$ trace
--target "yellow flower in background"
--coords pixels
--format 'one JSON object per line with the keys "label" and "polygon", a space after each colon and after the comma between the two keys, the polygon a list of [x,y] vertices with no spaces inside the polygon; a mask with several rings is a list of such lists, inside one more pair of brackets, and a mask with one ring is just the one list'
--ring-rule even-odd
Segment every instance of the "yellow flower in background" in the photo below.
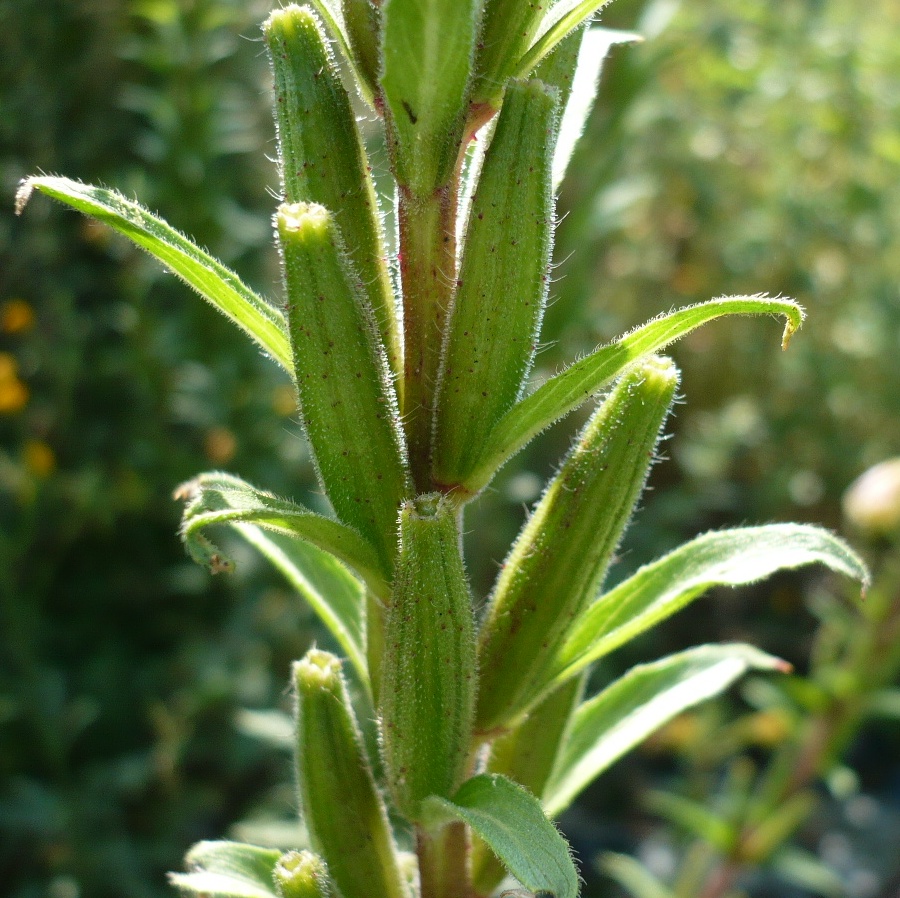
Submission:
{"label": "yellow flower in background", "polygon": [[0,413],[13,414],[25,407],[29,398],[29,392],[27,387],[18,377],[18,365],[12,354],[0,352]]}
{"label": "yellow flower in background", "polygon": [[40,440],[30,440],[25,443],[23,450],[23,460],[28,472],[39,478],[44,478],[52,474],[56,467],[56,457],[50,446]]}
{"label": "yellow flower in background", "polygon": [[35,322],[35,314],[31,305],[19,297],[5,301],[0,309],[0,331],[10,334],[19,334],[31,330]]}
{"label": "yellow flower in background", "polygon": [[0,352],[0,382],[2,382],[17,378],[18,365],[16,360],[11,354],[4,352]]}
{"label": "yellow flower in background", "polygon": [[237,440],[231,431],[223,427],[213,427],[205,434],[204,443],[204,448],[207,458],[216,465],[223,465],[228,463],[234,456],[237,450]]}

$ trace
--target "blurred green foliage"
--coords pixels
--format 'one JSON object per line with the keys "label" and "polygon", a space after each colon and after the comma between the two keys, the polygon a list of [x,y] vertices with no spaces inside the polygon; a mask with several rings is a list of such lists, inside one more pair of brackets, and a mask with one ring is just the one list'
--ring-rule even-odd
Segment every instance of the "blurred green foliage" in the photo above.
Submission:
{"label": "blurred green foliage", "polygon": [[[269,238],[275,171],[264,155],[274,136],[257,28],[272,4],[259,0],[22,0],[0,4],[0,184],[8,212],[0,218],[0,872],[10,896],[154,898],[169,893],[161,874],[178,865],[185,846],[255,814],[290,816],[289,763],[234,727],[238,708],[278,706],[288,663],[321,635],[287,589],[248,554],[233,579],[213,581],[185,558],[175,536],[180,511],[170,498],[173,486],[201,470],[221,466],[272,490],[318,502],[289,387],[222,319],[123,241],[45,202],[34,202],[25,222],[11,218],[12,196],[20,176],[41,170],[108,184],[140,198],[271,295],[275,278]],[[800,518],[838,525],[840,493],[855,474],[900,446],[900,253],[895,249],[900,228],[900,10],[894,0],[783,0],[616,0],[603,23],[641,30],[645,44],[615,50],[560,205],[557,278],[536,377],[660,310],[725,293],[763,291],[794,296],[809,308],[809,322],[782,357],[776,327],[767,322],[716,323],[676,348],[687,400],[674,421],[673,462],[655,468],[653,493],[626,543],[627,569],[711,525]],[[704,639],[748,638],[802,665],[815,622],[803,610],[801,581],[790,580],[766,609],[755,594],[727,601],[712,618],[706,605],[647,649],[649,655],[681,647],[701,626]],[[477,512],[494,523],[481,555],[501,561],[527,504],[566,446],[569,432],[553,429],[508,470]],[[609,815],[635,773],[629,766],[617,783],[600,782]],[[482,594],[494,571],[475,566],[471,574]]]}
{"label": "blurred green foliage", "polygon": [[[0,592],[2,620],[0,659],[0,860],[5,895],[157,896],[169,893],[163,874],[178,864],[187,844],[222,832],[272,788],[277,809],[282,784],[290,781],[289,763],[235,730],[233,717],[240,706],[278,704],[290,661],[304,652],[312,636],[308,614],[276,579],[248,558],[238,579],[217,583],[187,560],[175,536],[181,510],[171,498],[173,487],[202,468],[232,466],[274,487],[295,491],[312,480],[305,449],[292,421],[293,393],[266,362],[235,338],[228,325],[125,242],[79,218],[42,205],[28,223],[0,217]],[[248,280],[268,285],[269,187],[277,181],[264,149],[273,136],[265,92],[265,66],[250,42],[269,5],[218,0],[73,3],[24,1],[0,6],[0,81],[3,85],[0,160],[7,209],[18,178],[32,170],[65,172],[132,191],[243,271]]]}
{"label": "blurred green foliage", "polygon": [[759,291],[796,297],[809,311],[807,326],[781,358],[775,332],[763,323],[732,322],[698,333],[673,353],[683,368],[687,407],[678,417],[673,451],[682,491],[707,520],[802,518],[838,525],[840,493],[862,469],[895,452],[900,440],[900,380],[895,362],[900,343],[900,91],[899,6],[891,0],[787,0],[776,5],[750,0],[618,2],[607,11],[607,21],[635,26],[647,39],[643,45],[617,50],[603,82],[603,94],[563,195],[572,212],[560,228],[558,302],[550,314],[547,334],[566,356],[675,304],[721,294]]}

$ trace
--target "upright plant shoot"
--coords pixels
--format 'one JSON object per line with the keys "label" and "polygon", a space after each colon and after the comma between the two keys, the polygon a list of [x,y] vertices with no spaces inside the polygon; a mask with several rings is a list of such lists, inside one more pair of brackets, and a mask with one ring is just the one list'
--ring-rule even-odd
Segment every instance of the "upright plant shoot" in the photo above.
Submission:
{"label": "upright plant shoot", "polygon": [[[289,852],[225,841],[196,845],[173,883],[186,894],[275,898],[487,898],[508,875],[539,898],[576,898],[579,879],[567,845],[551,819],[616,758],[688,706],[719,693],[748,669],[778,669],[778,660],[746,645],[703,646],[633,670],[594,696],[582,696],[589,665],[715,586],[749,584],[777,570],[819,563],[866,584],[863,563],[833,535],[811,526],[764,526],[704,535],[605,590],[605,575],[641,493],[679,381],[675,364],[657,353],[681,336],[724,314],[783,316],[786,341],[803,320],[797,303],[760,296],[721,298],[671,312],[595,350],[531,391],[527,385],[546,301],[554,224],[553,190],[569,157],[584,96],[573,105],[573,72],[628,36],[585,30],[602,2],[544,4],[523,0],[318,0],[274,11],[262,29],[272,65],[282,196],[273,217],[282,270],[283,300],[271,302],[165,222],[115,192],[56,177],[33,177],[21,185],[19,212],[35,189],[107,224],[150,253],[245,331],[292,379],[320,485],[333,513],[326,517],[223,472],[204,473],[178,490],[187,503],[181,535],[193,557],[217,571],[231,568],[210,534],[228,526],[268,556],[306,596],[348,659],[352,690],[337,656],[312,648],[294,669],[298,793],[310,844]],[[594,398],[603,396],[517,537],[485,604],[470,592],[462,546],[466,509],[505,463],[538,432]],[[348,83],[382,128],[395,190],[389,199],[398,245],[389,249]],[[358,721],[375,713],[380,733],[378,754],[362,739]]]}

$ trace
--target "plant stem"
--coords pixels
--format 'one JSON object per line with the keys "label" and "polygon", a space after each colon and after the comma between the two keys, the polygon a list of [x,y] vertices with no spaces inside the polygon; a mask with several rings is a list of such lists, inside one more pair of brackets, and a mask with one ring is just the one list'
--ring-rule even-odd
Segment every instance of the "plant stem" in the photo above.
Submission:
{"label": "plant stem", "polygon": [[403,416],[414,482],[419,493],[431,490],[430,462],[433,409],[446,314],[451,300],[456,274],[456,219],[458,188],[458,174],[428,197],[417,197],[401,184],[399,191],[399,256],[403,293],[405,345],[404,362]]}
{"label": "plant stem", "polygon": [[469,854],[469,842],[467,830],[463,823],[455,822],[447,825],[436,834],[432,834],[421,828],[417,829],[416,842],[420,876],[420,898],[472,898],[473,893],[470,883]]}

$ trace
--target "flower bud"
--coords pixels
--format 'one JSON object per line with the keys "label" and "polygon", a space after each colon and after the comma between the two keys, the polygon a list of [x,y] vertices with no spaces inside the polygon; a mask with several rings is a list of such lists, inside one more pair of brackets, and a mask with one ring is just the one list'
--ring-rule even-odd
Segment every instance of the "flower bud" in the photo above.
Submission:
{"label": "flower bud", "polygon": [[882,462],[870,468],[854,481],[844,494],[843,501],[843,510],[848,520],[860,529],[875,534],[888,534],[900,532],[900,458],[894,458]]}
{"label": "flower bud", "polygon": [[670,360],[653,357],[627,371],[609,396],[591,418],[519,536],[499,576],[481,634],[479,653],[482,681],[476,725],[480,733],[515,724],[546,690],[553,662],[576,616],[596,597],[612,557],[643,488],[663,423],[667,416],[678,382],[677,370]]}
{"label": "flower bud", "polygon": [[518,401],[534,357],[547,291],[553,220],[551,177],[557,125],[557,92],[536,81],[511,83],[487,154],[471,206],[465,247],[442,357],[434,443],[435,480],[445,486],[456,485],[469,472],[495,423]]}
{"label": "flower bud", "polygon": [[333,214],[320,205],[302,203],[280,206],[276,219],[282,252],[287,300],[287,317],[302,417],[322,484],[339,519],[357,530],[375,546],[388,571],[394,557],[397,510],[407,491],[405,456],[395,397],[367,300],[345,253]]}
{"label": "flower bud", "polygon": [[309,851],[292,851],[282,856],[274,868],[273,875],[278,893],[281,898],[330,898],[331,892],[329,885],[326,865],[319,856]]}
{"label": "flower bud", "polygon": [[400,354],[395,303],[387,268],[386,253],[368,161],[350,101],[316,15],[310,8],[293,5],[273,12],[262,28],[272,67],[276,100],[274,107],[279,142],[283,196],[287,203],[316,202],[332,211],[379,326],[379,331],[393,372],[400,372]]}
{"label": "flower bud", "polygon": [[313,649],[294,667],[298,748],[297,757],[299,789],[303,814],[313,846],[327,864],[330,878],[343,898],[370,898],[373,894],[390,898],[406,898],[395,846],[384,806],[363,747],[362,737],[351,706],[339,659],[329,653]]}
{"label": "flower bud", "polygon": [[421,497],[405,505],[400,516],[400,545],[393,596],[385,624],[381,695],[381,716],[384,759],[391,796],[399,810],[411,820],[418,820],[421,801],[431,795],[449,797],[463,781],[470,744],[476,685],[476,668],[473,612],[462,561],[456,516],[453,506],[436,494]]}

